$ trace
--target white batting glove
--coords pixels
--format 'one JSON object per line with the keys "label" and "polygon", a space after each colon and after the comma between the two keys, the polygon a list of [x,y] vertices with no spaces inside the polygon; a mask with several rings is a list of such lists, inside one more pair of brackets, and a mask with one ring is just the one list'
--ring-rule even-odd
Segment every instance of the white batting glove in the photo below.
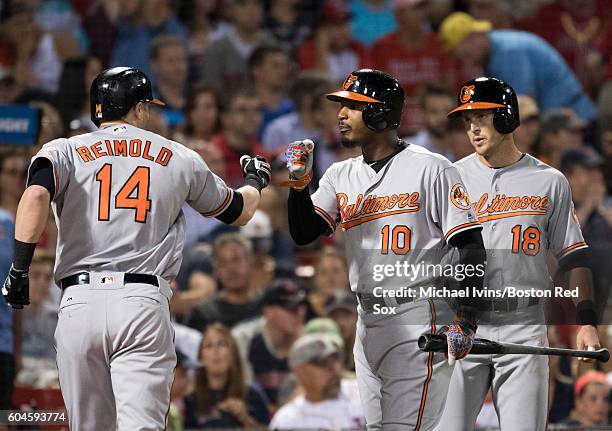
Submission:
{"label": "white batting glove", "polygon": [[286,156],[286,164],[290,174],[290,177],[294,179],[301,179],[307,176],[312,169],[313,161],[314,142],[309,139],[299,141],[295,141],[289,144],[285,154]]}

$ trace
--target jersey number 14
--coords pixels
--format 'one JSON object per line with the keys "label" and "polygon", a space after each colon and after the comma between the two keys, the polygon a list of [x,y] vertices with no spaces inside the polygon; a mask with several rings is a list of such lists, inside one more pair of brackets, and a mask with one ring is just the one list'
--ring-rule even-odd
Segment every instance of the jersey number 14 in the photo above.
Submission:
{"label": "jersey number 14", "polygon": [[[138,166],[117,193],[115,197],[114,207],[117,209],[133,209],[135,212],[134,221],[141,223],[146,223],[147,217],[151,209],[151,201],[149,197],[150,171],[149,167]],[[99,183],[99,198],[98,221],[110,221],[110,215],[111,195],[112,173],[112,164],[105,164],[96,174],[96,179]]]}

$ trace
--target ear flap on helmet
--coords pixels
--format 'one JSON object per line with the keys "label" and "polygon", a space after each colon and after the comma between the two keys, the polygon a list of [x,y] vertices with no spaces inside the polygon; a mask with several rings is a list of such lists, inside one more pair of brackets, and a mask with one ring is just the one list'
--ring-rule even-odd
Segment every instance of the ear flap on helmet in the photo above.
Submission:
{"label": "ear flap on helmet", "polygon": [[520,124],[520,120],[518,114],[514,108],[510,106],[506,106],[505,108],[497,108],[494,113],[493,119],[493,123],[495,128],[499,133],[504,134],[508,134],[513,132]]}
{"label": "ear flap on helmet", "polygon": [[390,125],[388,121],[388,116],[391,111],[391,109],[384,104],[378,104],[368,103],[366,107],[363,112],[363,120],[367,127],[376,132],[380,132],[388,128]]}

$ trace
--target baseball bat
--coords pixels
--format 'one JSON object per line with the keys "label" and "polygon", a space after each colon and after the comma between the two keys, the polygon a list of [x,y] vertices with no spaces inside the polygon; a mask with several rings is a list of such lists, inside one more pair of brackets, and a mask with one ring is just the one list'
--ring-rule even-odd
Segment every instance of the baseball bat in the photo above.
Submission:
{"label": "baseball bat", "polygon": [[[499,343],[485,339],[475,338],[470,354],[521,354],[544,355],[579,357],[599,360],[601,362],[607,362],[611,356],[608,350],[604,348],[594,351],[532,346],[509,343]],[[418,340],[419,349],[425,352],[447,352],[447,341],[445,335],[437,334],[422,334]]]}

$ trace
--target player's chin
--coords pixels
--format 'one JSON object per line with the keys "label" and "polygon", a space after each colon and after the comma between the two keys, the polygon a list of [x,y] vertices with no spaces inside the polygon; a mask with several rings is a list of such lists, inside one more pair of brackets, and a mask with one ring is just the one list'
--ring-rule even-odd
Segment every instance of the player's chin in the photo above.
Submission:
{"label": "player's chin", "polygon": [[351,139],[346,135],[342,135],[341,141],[341,145],[346,148],[354,148],[358,146],[358,142],[356,140],[352,139]]}

